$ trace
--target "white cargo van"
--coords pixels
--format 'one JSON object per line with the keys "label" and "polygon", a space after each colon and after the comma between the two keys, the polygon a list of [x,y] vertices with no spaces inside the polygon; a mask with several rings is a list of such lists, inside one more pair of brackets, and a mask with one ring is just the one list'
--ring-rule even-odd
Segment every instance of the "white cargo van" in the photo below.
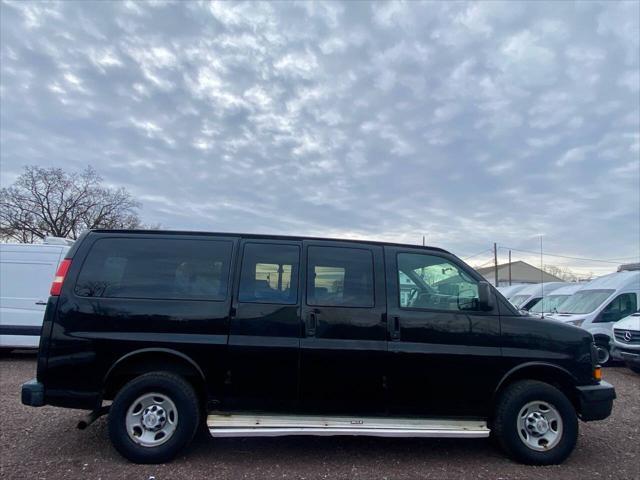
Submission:
{"label": "white cargo van", "polygon": [[506,299],[510,299],[512,297],[518,292],[524,288],[525,288],[531,284],[513,284],[515,285],[503,286],[496,288]]}
{"label": "white cargo van", "polygon": [[508,299],[513,305],[522,310],[528,310],[534,305],[545,295],[562,287],[568,284],[564,282],[547,282],[549,283],[532,284],[521,290],[514,296]]}
{"label": "white cargo van", "polygon": [[547,316],[550,314],[556,313],[560,310],[562,303],[563,303],[576,292],[587,286],[589,283],[573,283],[559,288],[545,295],[541,300],[536,303],[529,309],[529,313],[535,316]]}
{"label": "white cargo van", "polygon": [[52,237],[48,237],[43,244],[0,244],[0,349],[23,348],[37,348],[45,309],[49,295],[49,290],[57,268],[72,244],[70,240]]}
{"label": "white cargo van", "polygon": [[[607,363],[611,357],[612,325],[619,320],[637,311],[640,300],[640,271],[620,271],[593,280],[575,293],[560,306],[557,313],[548,317],[581,327],[592,333],[598,348],[598,353],[601,364]],[[614,358],[620,359],[614,350]]]}

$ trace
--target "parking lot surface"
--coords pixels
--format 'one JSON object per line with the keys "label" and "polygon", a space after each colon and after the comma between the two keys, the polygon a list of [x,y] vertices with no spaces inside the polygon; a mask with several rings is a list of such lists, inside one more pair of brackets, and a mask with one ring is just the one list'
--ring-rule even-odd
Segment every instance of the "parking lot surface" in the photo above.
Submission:
{"label": "parking lot surface", "polygon": [[50,407],[32,408],[20,405],[19,385],[35,376],[35,356],[31,353],[14,353],[0,357],[0,477],[8,479],[151,479],[264,479],[337,479],[341,478],[374,479],[548,479],[640,479],[640,377],[624,367],[607,368],[603,377],[615,386],[618,395],[612,416],[603,422],[580,423],[580,435],[575,452],[562,466],[534,467],[517,464],[504,456],[491,440],[404,439],[355,437],[296,437],[232,439],[213,439],[202,433],[181,457],[166,465],[134,465],[121,458],[109,443],[105,416],[82,432],[75,425],[85,412]]}

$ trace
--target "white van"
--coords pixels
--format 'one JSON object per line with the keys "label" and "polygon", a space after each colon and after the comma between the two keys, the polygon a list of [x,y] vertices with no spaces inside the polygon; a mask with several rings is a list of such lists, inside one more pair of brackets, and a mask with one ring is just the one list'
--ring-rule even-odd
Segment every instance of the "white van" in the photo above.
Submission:
{"label": "white van", "polygon": [[547,316],[550,314],[557,313],[560,309],[563,302],[565,301],[576,292],[588,285],[588,283],[573,283],[559,288],[546,295],[529,309],[529,313],[535,316],[541,317],[542,315]]}
{"label": "white van", "polygon": [[72,244],[70,240],[52,237],[48,237],[43,244],[0,244],[0,349],[21,348],[37,348],[45,309],[52,281],[59,264]]}
{"label": "white van", "polygon": [[636,373],[640,374],[640,311],[639,311],[617,322],[613,325],[614,339],[614,349],[612,352],[620,355],[628,367]]}
{"label": "white van", "polygon": [[514,296],[508,299],[513,305],[522,310],[527,310],[537,303],[543,296],[568,284],[564,282],[547,282],[549,283],[532,284],[521,290]]}
{"label": "white van", "polygon": [[507,299],[509,299],[522,289],[525,288],[531,284],[513,284],[515,285],[504,286],[498,287],[497,290]]}
{"label": "white van", "polygon": [[[620,271],[595,279],[576,292],[560,306],[557,313],[548,317],[581,327],[592,333],[596,343],[601,364],[607,363],[611,357],[610,341],[612,341],[612,325],[619,320],[637,311],[640,300],[640,271]],[[614,350],[612,355],[616,359],[620,359]]]}

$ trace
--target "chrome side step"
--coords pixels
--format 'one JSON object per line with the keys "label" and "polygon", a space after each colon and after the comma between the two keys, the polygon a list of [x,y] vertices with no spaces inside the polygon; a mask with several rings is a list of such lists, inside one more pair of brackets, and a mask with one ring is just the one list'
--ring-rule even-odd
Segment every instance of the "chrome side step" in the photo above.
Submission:
{"label": "chrome side step", "polygon": [[476,438],[489,437],[490,431],[485,421],[475,420],[425,419],[410,418],[362,417],[342,417],[247,414],[228,414],[213,412],[207,416],[207,425],[212,436],[217,437],[274,436],[301,435],[329,436],[334,435],[358,435],[388,437],[443,437]]}

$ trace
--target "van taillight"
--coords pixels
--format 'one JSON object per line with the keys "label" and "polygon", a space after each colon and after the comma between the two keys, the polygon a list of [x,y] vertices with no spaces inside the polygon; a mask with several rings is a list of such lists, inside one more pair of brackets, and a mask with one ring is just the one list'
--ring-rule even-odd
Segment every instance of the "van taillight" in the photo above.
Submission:
{"label": "van taillight", "polygon": [[52,284],[50,291],[50,295],[55,296],[59,296],[60,294],[63,283],[69,268],[71,264],[71,259],[63,259],[58,268]]}

